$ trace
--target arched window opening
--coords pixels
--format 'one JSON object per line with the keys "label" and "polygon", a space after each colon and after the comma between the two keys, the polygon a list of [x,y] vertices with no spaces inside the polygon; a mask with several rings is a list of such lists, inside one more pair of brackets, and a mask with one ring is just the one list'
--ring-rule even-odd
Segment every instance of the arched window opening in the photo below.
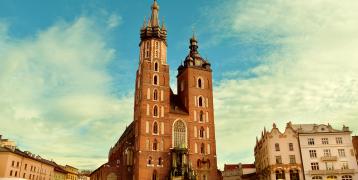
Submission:
{"label": "arched window opening", "polygon": [[201,160],[199,158],[197,161],[197,168],[201,168]]}
{"label": "arched window opening", "polygon": [[155,105],[153,109],[153,116],[157,117],[158,115],[158,107]]}
{"label": "arched window opening", "polygon": [[208,158],[206,162],[207,162],[207,167],[209,170],[211,166],[210,161]]}
{"label": "arched window opening", "polygon": [[205,154],[205,146],[203,142],[201,145],[201,149],[200,147],[201,151],[200,149],[201,154]]}
{"label": "arched window opening", "polygon": [[160,156],[158,159],[158,165],[162,165],[162,158]]}
{"label": "arched window opening", "polygon": [[200,111],[199,121],[202,122],[204,121],[204,115],[203,111]]}
{"label": "arched window opening", "polygon": [[180,121],[176,121],[173,126],[174,126],[173,129],[173,143],[174,147],[186,148],[186,127],[183,121],[179,120]]}
{"label": "arched window opening", "polygon": [[153,132],[154,134],[158,134],[159,130],[158,132],[158,124],[159,123],[155,122],[153,124]]}
{"label": "arched window opening", "polygon": [[201,127],[199,132],[199,136],[200,138],[204,138],[205,134],[205,131],[203,127]]}
{"label": "arched window opening", "polygon": [[159,67],[158,62],[155,62],[154,65],[154,71],[158,71]]}
{"label": "arched window opening", "polygon": [[155,89],[153,92],[153,98],[154,100],[158,100],[158,91]]}
{"label": "arched window opening", "polygon": [[332,180],[330,179],[335,180],[337,179],[337,176],[326,176],[328,177],[326,178]]}
{"label": "arched window opening", "polygon": [[198,101],[199,107],[202,107],[203,105],[203,98],[201,97],[199,97]]}
{"label": "arched window opening", "polygon": [[154,85],[158,85],[158,76],[156,75],[154,75],[153,79],[153,83]]}
{"label": "arched window opening", "polygon": [[158,147],[158,143],[156,139],[155,139],[153,143],[153,150],[156,151]]}
{"label": "arched window opening", "polygon": [[148,158],[148,162],[147,163],[148,165],[152,165],[152,157],[150,155]]}
{"label": "arched window opening", "polygon": [[158,174],[157,176],[157,171],[155,170],[153,171],[152,180],[158,180],[158,176],[157,178]]}
{"label": "arched window opening", "polygon": [[202,88],[202,79],[200,78],[199,77],[197,82],[198,84],[198,88]]}

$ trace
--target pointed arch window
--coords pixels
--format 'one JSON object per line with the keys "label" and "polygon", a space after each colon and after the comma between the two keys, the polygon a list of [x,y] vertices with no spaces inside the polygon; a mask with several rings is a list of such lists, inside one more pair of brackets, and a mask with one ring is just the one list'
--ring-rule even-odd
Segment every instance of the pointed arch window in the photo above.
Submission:
{"label": "pointed arch window", "polygon": [[153,171],[152,180],[158,180],[158,178],[157,171],[155,170]]}
{"label": "pointed arch window", "polygon": [[154,100],[158,100],[158,91],[155,89],[153,92],[153,98]]}
{"label": "pointed arch window", "polygon": [[200,76],[197,80],[197,87],[203,89],[204,87],[204,82]]}
{"label": "pointed arch window", "polygon": [[276,151],[280,151],[280,148],[279,143],[275,143],[275,149]]}
{"label": "pointed arch window", "polygon": [[153,109],[153,116],[158,117],[158,107],[156,104]]}
{"label": "pointed arch window", "polygon": [[200,138],[204,138],[205,132],[204,128],[202,127],[201,127],[199,132],[199,136]]}
{"label": "pointed arch window", "polygon": [[203,111],[200,111],[199,120],[201,122],[205,121],[204,120],[204,115]]}
{"label": "pointed arch window", "polygon": [[205,147],[204,143],[202,143],[200,148],[200,152],[201,154],[205,154]]}
{"label": "pointed arch window", "polygon": [[154,65],[154,71],[158,72],[159,71],[159,67],[158,62],[155,62]]}
{"label": "pointed arch window", "polygon": [[158,132],[158,124],[159,123],[155,122],[153,124],[153,132],[154,134],[158,134],[159,130]]}
{"label": "pointed arch window", "polygon": [[153,79],[153,83],[154,85],[158,85],[159,83],[158,84],[159,79],[158,81],[158,75],[154,75]]}
{"label": "pointed arch window", "polygon": [[153,143],[153,149],[155,152],[158,148],[158,141],[155,139]]}
{"label": "pointed arch window", "polygon": [[200,96],[198,99],[198,103],[199,107],[203,107],[203,97]]}
{"label": "pointed arch window", "polygon": [[162,158],[160,156],[158,159],[158,165],[162,165]]}
{"label": "pointed arch window", "polygon": [[183,121],[179,120],[175,122],[173,126],[173,146],[176,147],[186,147],[186,127]]}
{"label": "pointed arch window", "polygon": [[148,165],[152,165],[152,157],[150,155],[148,158],[148,162],[147,163]]}

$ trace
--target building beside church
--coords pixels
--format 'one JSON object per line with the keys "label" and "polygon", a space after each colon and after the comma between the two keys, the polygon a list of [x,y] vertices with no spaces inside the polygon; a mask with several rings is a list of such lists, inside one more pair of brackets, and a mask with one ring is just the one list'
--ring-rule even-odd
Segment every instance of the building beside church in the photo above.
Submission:
{"label": "building beside church", "polygon": [[344,126],[341,130],[332,128],[332,125],[316,124],[293,124],[289,122],[286,127],[285,132],[281,133],[274,123],[272,130],[268,132],[264,128],[260,140],[257,140],[255,148],[255,163],[258,179],[263,180],[287,179],[294,180],[326,180],[353,180],[358,179],[358,170],[354,147],[352,141],[351,132],[348,127]]}
{"label": "building beside church", "polygon": [[299,137],[300,149],[302,157],[305,179],[330,179],[334,180],[338,179],[347,180],[353,180],[358,179],[358,171],[357,162],[355,157],[354,148],[352,144],[351,132],[348,127],[343,126],[343,129],[334,129],[331,125],[317,124],[297,124],[292,126],[296,131]]}
{"label": "building beside church", "polygon": [[158,2],[154,0],[151,10],[151,16],[148,22],[145,21],[140,30],[139,57],[139,65],[136,74],[134,108],[134,116],[133,121],[126,129],[115,145],[110,149],[107,162],[91,174],[91,179],[144,180],[183,179],[212,180],[218,179],[215,135],[212,78],[212,71],[210,63],[205,59],[201,57],[198,51],[198,41],[194,35],[190,40],[189,51],[182,64],[178,66],[177,83],[177,94],[170,88],[170,81],[169,66],[167,62],[167,30],[165,25],[159,22],[158,15],[159,9]]}
{"label": "building beside church", "polygon": [[257,179],[262,180],[273,180],[282,179],[299,180],[303,180],[303,173],[300,152],[299,147],[298,136],[296,132],[293,128],[291,123],[288,123],[286,127],[284,132],[280,132],[275,123],[270,131],[266,131],[266,127],[261,134],[261,138],[256,140],[256,145],[254,150],[256,171],[257,175]]}

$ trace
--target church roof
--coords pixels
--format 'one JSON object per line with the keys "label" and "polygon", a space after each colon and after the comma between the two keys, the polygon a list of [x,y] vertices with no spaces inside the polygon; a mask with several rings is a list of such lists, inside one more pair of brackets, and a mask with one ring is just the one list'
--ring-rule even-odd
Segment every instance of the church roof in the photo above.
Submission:
{"label": "church roof", "polygon": [[187,116],[188,112],[185,107],[181,102],[181,100],[179,96],[179,95],[174,94],[172,90],[171,89],[170,98],[170,112],[181,114],[186,114]]}

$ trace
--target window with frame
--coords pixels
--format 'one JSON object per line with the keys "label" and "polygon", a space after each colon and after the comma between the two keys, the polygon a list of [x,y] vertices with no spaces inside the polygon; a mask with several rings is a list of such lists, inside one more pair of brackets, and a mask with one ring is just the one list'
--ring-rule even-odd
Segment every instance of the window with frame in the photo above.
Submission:
{"label": "window with frame", "polygon": [[317,154],[316,150],[309,150],[310,158],[317,158]]}
{"label": "window with frame", "polygon": [[158,160],[158,165],[162,166],[160,165],[162,165],[162,161],[163,161],[161,157],[159,157]]}
{"label": "window with frame", "polygon": [[159,71],[159,67],[158,62],[155,62],[154,65],[154,71],[158,72]]}
{"label": "window with frame", "polygon": [[158,107],[156,104],[153,108],[153,116],[158,117]]}
{"label": "window with frame", "polygon": [[312,162],[311,165],[311,169],[314,170],[319,170],[319,163],[317,162]]}
{"label": "window with frame", "polygon": [[280,148],[279,143],[275,143],[275,151],[280,151]]}
{"label": "window with frame", "polygon": [[203,82],[201,78],[198,78],[197,83],[197,87],[199,88],[203,88]]}
{"label": "window with frame", "polygon": [[280,156],[276,156],[275,158],[276,160],[276,164],[282,164],[282,157]]}
{"label": "window with frame", "polygon": [[294,150],[293,145],[293,143],[289,143],[289,150],[292,151]]}
{"label": "window with frame", "polygon": [[345,149],[338,149],[338,153],[340,157],[345,157],[346,156],[345,153]]}
{"label": "window with frame", "polygon": [[158,124],[159,123],[155,122],[153,124],[153,132],[154,134],[158,134],[159,130],[158,132]]}
{"label": "window with frame", "polygon": [[153,78],[153,83],[154,85],[158,85],[159,84],[158,79],[158,75],[154,75]]}
{"label": "window with frame", "polygon": [[152,165],[152,157],[150,156],[149,155],[147,163],[148,165]]}
{"label": "window with frame", "polygon": [[322,144],[329,144],[328,138],[322,138]]}
{"label": "window with frame", "polygon": [[200,111],[199,116],[199,121],[202,122],[204,121],[204,115],[203,111]]}
{"label": "window with frame", "polygon": [[314,144],[314,139],[312,138],[308,138],[308,145],[314,145],[315,143]]}
{"label": "window with frame", "polygon": [[323,150],[324,154],[325,157],[330,157],[331,155],[331,153],[330,149],[325,149]]}
{"label": "window with frame", "polygon": [[203,142],[201,145],[201,146],[200,150],[201,154],[205,154],[205,146]]}
{"label": "window with frame", "polygon": [[348,162],[342,162],[342,166],[341,169],[349,169]]}
{"label": "window with frame", "polygon": [[334,166],[332,162],[328,162],[324,163],[326,164],[326,170],[334,170]]}
{"label": "window with frame", "polygon": [[343,140],[342,137],[336,137],[336,143],[339,144],[343,144]]}
{"label": "window with frame", "polygon": [[199,131],[199,136],[200,138],[204,138],[205,135],[205,131],[203,127],[201,127]]}
{"label": "window with frame", "polygon": [[153,100],[158,100],[158,92],[156,88],[153,92]]}
{"label": "window with frame", "polygon": [[344,175],[343,177],[342,175],[342,180],[353,180],[351,175]]}
{"label": "window with frame", "polygon": [[320,176],[314,176],[313,175],[312,180],[321,180],[324,179]]}
{"label": "window with frame", "polygon": [[290,164],[295,164],[296,162],[296,160],[295,155],[289,155]]}
{"label": "window with frame", "polygon": [[186,127],[184,123],[180,120],[174,123],[174,128],[173,126],[174,133],[173,137],[174,147],[186,147]]}
{"label": "window with frame", "polygon": [[201,97],[198,98],[198,103],[199,107],[203,107],[203,98]]}

